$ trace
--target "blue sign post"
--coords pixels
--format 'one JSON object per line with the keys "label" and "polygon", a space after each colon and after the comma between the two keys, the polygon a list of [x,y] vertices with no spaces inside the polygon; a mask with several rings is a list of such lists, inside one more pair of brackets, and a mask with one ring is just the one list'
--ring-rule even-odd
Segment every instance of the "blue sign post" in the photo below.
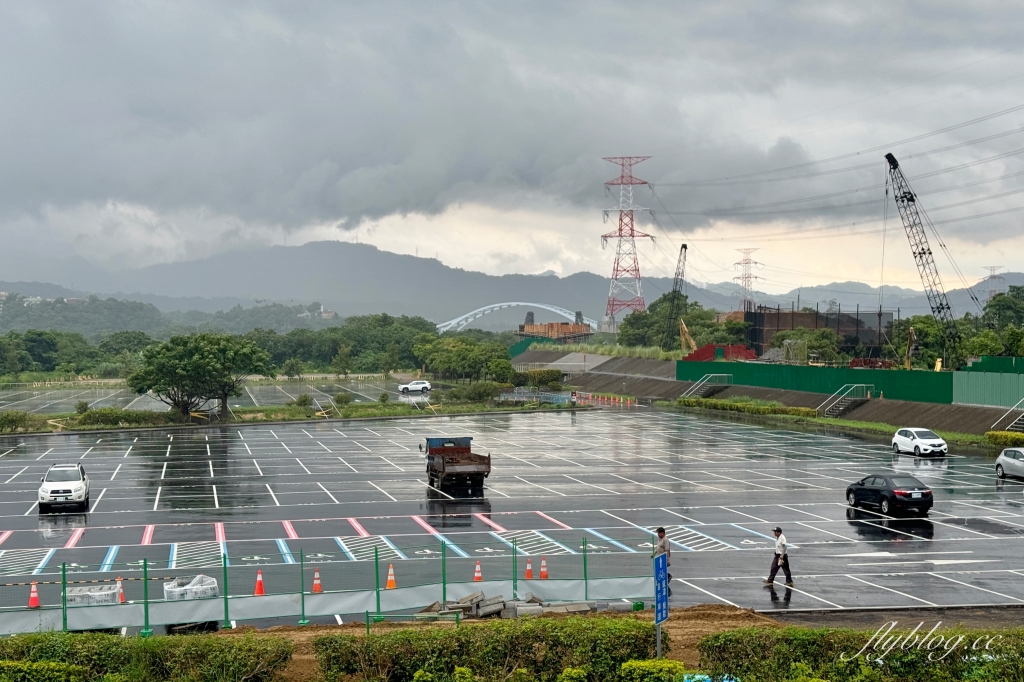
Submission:
{"label": "blue sign post", "polygon": [[667,554],[661,554],[654,557],[655,606],[655,618],[657,641],[657,657],[661,659],[661,623],[667,620],[669,616],[669,595],[668,558]]}

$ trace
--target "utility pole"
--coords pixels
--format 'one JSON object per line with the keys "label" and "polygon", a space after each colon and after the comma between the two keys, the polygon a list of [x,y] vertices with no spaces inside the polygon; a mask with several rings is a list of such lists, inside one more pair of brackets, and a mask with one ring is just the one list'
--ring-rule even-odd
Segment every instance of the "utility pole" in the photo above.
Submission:
{"label": "utility pole", "polygon": [[985,278],[989,286],[988,295],[986,301],[991,301],[999,291],[996,287],[1005,282],[1005,278],[996,274],[997,270],[1005,266],[997,265],[999,266],[981,266],[985,269],[989,270],[989,277]]}
{"label": "utility pole", "polygon": [[[617,230],[602,235],[602,247],[611,238],[617,239],[616,254],[611,278],[604,322],[612,332],[616,329],[615,317],[621,310],[636,311],[645,310],[640,271],[635,242],[635,238],[655,238],[634,228],[634,210],[649,210],[633,204],[633,186],[648,184],[632,175],[633,165],[651,158],[648,156],[631,157],[606,157],[603,159],[621,167],[620,176],[605,183],[607,190],[616,185],[620,187]],[[604,211],[604,218],[608,219],[611,208]]]}
{"label": "utility pole", "polygon": [[753,281],[764,279],[752,274],[753,267],[763,267],[763,264],[751,259],[750,254],[757,250],[756,248],[735,249],[744,255],[742,260],[734,264],[742,273],[732,279],[739,281],[742,290],[739,308],[742,311],[753,311]]}

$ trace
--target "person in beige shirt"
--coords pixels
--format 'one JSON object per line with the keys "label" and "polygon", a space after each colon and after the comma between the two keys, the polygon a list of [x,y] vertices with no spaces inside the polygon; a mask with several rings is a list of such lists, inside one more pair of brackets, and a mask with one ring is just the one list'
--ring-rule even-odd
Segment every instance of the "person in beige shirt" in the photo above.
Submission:
{"label": "person in beige shirt", "polygon": [[771,565],[770,574],[768,578],[764,580],[765,587],[770,587],[774,584],[774,580],[780,568],[782,569],[786,577],[786,586],[791,587],[794,585],[789,563],[788,550],[787,542],[780,527],[776,527],[773,532],[776,539],[774,558]]}
{"label": "person in beige shirt", "polygon": [[[667,556],[667,565],[671,566],[671,554],[670,541],[668,538],[664,527],[659,527],[656,532],[658,539],[654,551],[654,557],[665,553]],[[669,583],[670,585],[672,578],[671,573],[668,574]],[[672,593],[671,586],[669,586],[669,597]]]}

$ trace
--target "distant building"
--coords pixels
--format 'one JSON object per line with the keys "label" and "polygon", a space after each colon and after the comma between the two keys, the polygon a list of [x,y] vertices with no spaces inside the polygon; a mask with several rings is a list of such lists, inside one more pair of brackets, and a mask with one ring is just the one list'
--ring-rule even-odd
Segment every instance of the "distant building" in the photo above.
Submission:
{"label": "distant building", "polygon": [[564,322],[546,323],[534,323],[534,315],[531,310],[526,316],[525,323],[519,326],[515,334],[518,339],[547,339],[556,341],[560,343],[580,343],[588,341],[594,335],[590,325],[582,322],[582,313],[577,312],[575,323]]}

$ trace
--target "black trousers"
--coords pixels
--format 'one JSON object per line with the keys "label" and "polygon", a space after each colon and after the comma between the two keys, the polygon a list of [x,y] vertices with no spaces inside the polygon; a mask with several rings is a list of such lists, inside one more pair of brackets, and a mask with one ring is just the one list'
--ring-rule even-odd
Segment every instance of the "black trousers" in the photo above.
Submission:
{"label": "black trousers", "polygon": [[780,568],[782,569],[786,577],[787,582],[793,582],[788,559],[788,555],[783,555],[775,554],[772,562],[770,574],[768,578],[769,581],[773,582]]}

